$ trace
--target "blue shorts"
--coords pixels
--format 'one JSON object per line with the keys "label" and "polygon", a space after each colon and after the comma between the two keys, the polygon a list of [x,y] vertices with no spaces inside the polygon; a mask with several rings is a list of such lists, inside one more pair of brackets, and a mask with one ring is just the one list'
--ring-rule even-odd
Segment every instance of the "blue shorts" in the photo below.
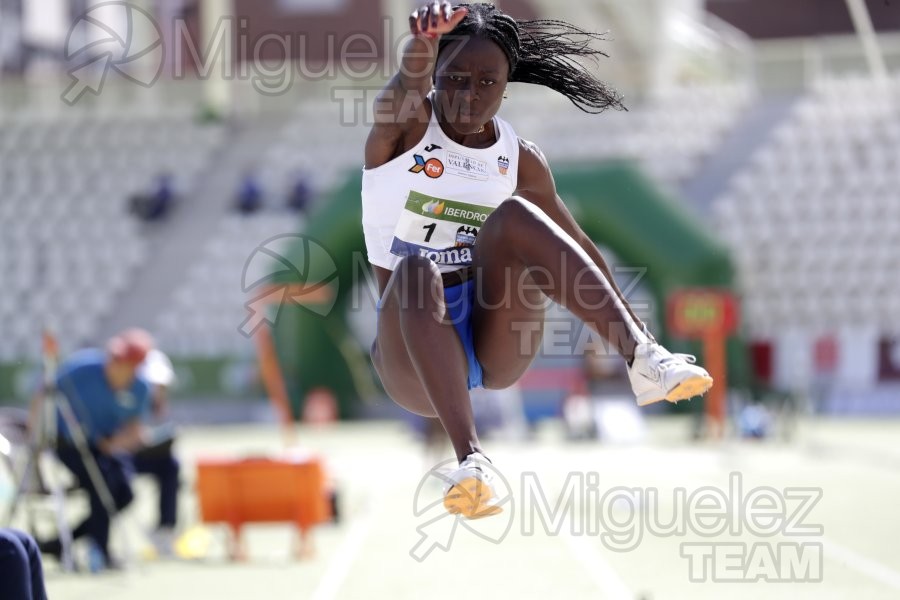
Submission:
{"label": "blue shorts", "polygon": [[468,364],[468,389],[483,387],[483,369],[475,354],[472,321],[472,314],[475,301],[475,279],[471,278],[464,282],[444,289],[445,300],[449,317],[457,332],[464,349]]}
{"label": "blue shorts", "polygon": [[[483,370],[475,354],[472,324],[471,319],[475,298],[475,279],[472,278],[464,282],[444,289],[445,301],[447,308],[448,316],[457,332],[465,353],[468,365],[467,384],[469,390],[483,386]],[[381,312],[381,299],[376,306],[376,311]]]}

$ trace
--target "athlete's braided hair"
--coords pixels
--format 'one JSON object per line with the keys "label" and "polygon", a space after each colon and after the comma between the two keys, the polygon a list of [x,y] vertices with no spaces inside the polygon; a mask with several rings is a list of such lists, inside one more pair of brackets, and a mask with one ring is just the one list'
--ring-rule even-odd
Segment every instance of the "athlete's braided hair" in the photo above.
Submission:
{"label": "athlete's braided hair", "polygon": [[589,32],[563,21],[542,19],[534,20],[517,20],[502,12],[495,5],[484,3],[457,5],[468,9],[468,14],[449,34],[442,37],[439,43],[439,54],[449,43],[462,37],[484,37],[497,43],[507,56],[510,66],[509,81],[535,84],[550,88],[560,93],[585,112],[598,113],[608,108],[625,109],[620,95],[589,72],[575,57],[596,58],[607,54],[590,46],[591,41],[605,39],[601,34]]}

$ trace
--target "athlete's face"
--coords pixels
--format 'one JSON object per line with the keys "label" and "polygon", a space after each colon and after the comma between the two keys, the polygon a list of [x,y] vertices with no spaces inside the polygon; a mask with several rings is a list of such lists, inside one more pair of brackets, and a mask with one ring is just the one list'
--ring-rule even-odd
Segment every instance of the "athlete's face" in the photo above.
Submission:
{"label": "athlete's face", "polygon": [[505,54],[495,42],[481,37],[470,37],[450,42],[441,53],[436,64],[435,79],[435,88],[442,118],[451,128],[461,134],[472,134],[493,118],[500,108],[509,73],[509,63]]}

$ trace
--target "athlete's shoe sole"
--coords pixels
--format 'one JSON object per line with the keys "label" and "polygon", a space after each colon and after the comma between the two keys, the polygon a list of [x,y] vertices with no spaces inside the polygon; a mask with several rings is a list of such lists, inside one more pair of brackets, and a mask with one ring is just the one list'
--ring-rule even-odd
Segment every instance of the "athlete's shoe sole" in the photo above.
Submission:
{"label": "athlete's shoe sole", "polygon": [[449,514],[459,514],[469,519],[477,519],[498,514],[503,508],[489,504],[493,498],[493,492],[489,484],[475,477],[469,477],[452,486],[444,496],[444,505]]}
{"label": "athlete's shoe sole", "polygon": [[704,394],[713,386],[713,380],[709,375],[704,376],[696,375],[687,378],[668,391],[665,396],[660,396],[656,390],[643,394],[637,397],[637,402],[638,406],[644,406],[665,400],[674,403]]}

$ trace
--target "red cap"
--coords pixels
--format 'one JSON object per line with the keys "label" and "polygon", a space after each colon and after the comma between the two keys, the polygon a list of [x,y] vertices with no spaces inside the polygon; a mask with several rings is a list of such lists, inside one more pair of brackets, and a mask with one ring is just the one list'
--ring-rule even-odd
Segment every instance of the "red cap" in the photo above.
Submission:
{"label": "red cap", "polygon": [[129,329],[115,336],[108,341],[107,346],[107,352],[113,360],[129,363],[135,366],[143,362],[147,354],[154,346],[153,340],[149,333],[140,329]]}

